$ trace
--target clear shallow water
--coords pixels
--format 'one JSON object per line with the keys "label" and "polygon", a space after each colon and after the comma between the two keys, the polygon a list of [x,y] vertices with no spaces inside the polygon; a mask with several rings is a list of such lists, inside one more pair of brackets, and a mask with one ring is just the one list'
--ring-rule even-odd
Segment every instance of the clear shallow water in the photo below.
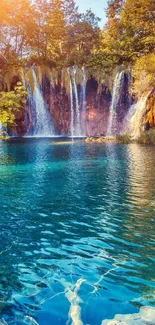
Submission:
{"label": "clear shallow water", "polygon": [[155,260],[155,234],[154,230],[155,214],[155,148],[136,145],[130,145],[70,143],[54,143],[50,140],[34,140],[25,139],[18,141],[14,140],[9,143],[0,143],[0,314],[0,318],[5,320],[9,325],[37,324],[42,325],[69,324],[78,325],[84,324],[95,325],[100,325],[104,319],[113,318],[117,313],[126,314],[138,312],[141,305],[155,306],[154,264]]}

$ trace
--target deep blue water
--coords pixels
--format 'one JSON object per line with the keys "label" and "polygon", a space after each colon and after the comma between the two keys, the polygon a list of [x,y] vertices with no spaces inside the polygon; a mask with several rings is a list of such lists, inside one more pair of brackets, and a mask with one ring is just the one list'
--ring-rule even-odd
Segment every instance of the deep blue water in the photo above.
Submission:
{"label": "deep blue water", "polygon": [[108,144],[62,143],[55,143],[50,140],[23,140],[0,143],[0,318],[6,321],[10,325],[38,324],[43,325],[68,324],[100,325],[105,318],[113,318],[116,313],[126,314],[138,312],[142,305],[155,306],[154,291],[155,229],[155,148],[133,144],[129,145]]}

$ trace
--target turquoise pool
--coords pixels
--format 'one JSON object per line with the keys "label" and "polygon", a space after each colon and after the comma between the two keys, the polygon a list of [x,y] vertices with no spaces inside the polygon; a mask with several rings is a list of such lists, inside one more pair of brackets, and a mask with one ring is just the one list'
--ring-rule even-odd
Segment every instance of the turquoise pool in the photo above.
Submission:
{"label": "turquoise pool", "polygon": [[154,264],[155,258],[155,148],[133,144],[129,145],[109,144],[94,144],[62,142],[48,139],[23,139],[0,143],[0,318],[4,324],[15,325],[33,324],[46,325],[82,325],[101,325],[103,320],[112,318],[117,314],[130,314],[138,312],[141,306],[155,306]]}

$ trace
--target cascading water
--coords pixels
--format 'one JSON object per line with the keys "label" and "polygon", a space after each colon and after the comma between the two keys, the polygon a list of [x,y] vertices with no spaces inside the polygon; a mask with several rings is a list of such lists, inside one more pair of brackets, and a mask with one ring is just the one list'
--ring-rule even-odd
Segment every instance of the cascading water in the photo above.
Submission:
{"label": "cascading water", "polygon": [[[86,100],[86,74],[84,66],[82,69],[82,78],[81,91],[80,100],[79,100],[77,83],[76,82],[76,77],[77,71],[76,67],[72,67],[72,73],[70,72],[70,68],[68,68],[69,83],[70,93],[70,109],[71,113],[70,130],[71,137],[78,136],[85,136],[86,130],[85,132],[86,112],[85,102]],[[74,102],[75,104],[75,109],[74,106]],[[81,114],[80,111],[80,107],[81,109]]]}
{"label": "cascading water", "polygon": [[53,103],[55,102],[53,102],[54,98],[53,94],[54,96],[54,93],[55,87],[53,75],[51,75],[50,82],[50,107],[54,108],[53,107]]}
{"label": "cascading water", "polygon": [[27,91],[28,105],[26,105],[25,110],[25,119],[24,123],[25,127],[25,134],[28,134],[29,132],[29,124],[30,126],[29,119],[29,113],[28,108],[32,106],[31,103],[32,94],[31,93],[30,85],[29,84],[26,88],[25,72],[23,68],[21,70],[21,78],[22,86],[25,87],[25,88]]}
{"label": "cascading water", "polygon": [[55,88],[54,80],[53,76],[51,76],[50,83],[50,91],[51,95],[52,93]]}
{"label": "cascading water", "polygon": [[43,86],[43,82],[41,81],[43,81],[42,76],[42,74],[40,66],[38,68],[38,84],[41,90],[42,90],[43,87],[41,86]]}
{"label": "cascading water", "polygon": [[123,83],[124,81],[124,71],[120,72],[119,71],[116,75],[114,83],[112,97],[112,101],[110,106],[110,110],[108,123],[107,132],[106,136],[110,136],[116,133],[117,123],[117,110],[116,112],[117,106],[118,104],[121,96]]}
{"label": "cascading water", "polygon": [[76,75],[77,71],[76,67],[74,67],[72,68],[73,74],[73,83],[74,91],[75,99],[76,109],[75,130],[75,136],[81,136],[81,130],[80,115],[80,108],[78,96],[78,92],[76,80]]}
{"label": "cascading water", "polygon": [[142,96],[138,102],[136,104],[132,105],[129,111],[125,120],[126,127],[126,131],[129,131],[133,139],[137,139],[140,135],[142,122],[143,116],[145,112],[147,99],[148,97],[148,93],[146,96]]}
{"label": "cascading water", "polygon": [[35,109],[35,105],[34,101],[33,96],[30,85],[29,84],[27,88],[28,100],[28,104],[25,111],[25,130],[26,135],[32,136],[34,132],[35,126],[35,119],[36,121],[35,115],[36,117]]}
{"label": "cascading water", "polygon": [[32,132],[33,134],[28,133],[27,135],[31,135],[41,137],[49,137],[53,135],[52,121],[51,118],[50,113],[48,110],[47,104],[44,101],[43,95],[41,90],[38,84],[36,74],[33,68],[32,71],[34,86],[34,90],[32,95],[30,90],[29,95],[29,103],[31,107],[32,115],[32,122],[33,128]]}
{"label": "cascading water", "polygon": [[71,113],[70,128],[70,134],[72,138],[74,135],[74,110],[73,95],[73,89],[72,82],[70,74],[70,69],[68,68],[69,83],[70,89],[70,109]]}
{"label": "cascading water", "polygon": [[81,121],[82,127],[82,133],[84,137],[86,134],[86,73],[84,65],[82,68],[82,123]]}

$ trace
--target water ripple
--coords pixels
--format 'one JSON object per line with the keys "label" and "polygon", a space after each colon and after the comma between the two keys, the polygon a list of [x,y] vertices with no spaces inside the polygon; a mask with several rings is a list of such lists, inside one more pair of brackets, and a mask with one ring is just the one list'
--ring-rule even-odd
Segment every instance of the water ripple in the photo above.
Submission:
{"label": "water ripple", "polygon": [[[92,144],[76,143],[56,146],[49,141],[35,140],[30,143],[25,140],[22,142],[0,143],[0,189],[1,193],[0,244],[0,320],[1,324],[15,325],[34,324],[38,325],[60,324],[87,325],[98,325],[110,323],[110,319],[118,321],[116,314],[132,314],[138,313],[141,306],[155,306],[154,264],[155,258],[155,234],[154,230],[155,218],[154,212],[155,204],[155,153],[154,148],[136,145]],[[120,322],[124,319],[122,315]]]}

